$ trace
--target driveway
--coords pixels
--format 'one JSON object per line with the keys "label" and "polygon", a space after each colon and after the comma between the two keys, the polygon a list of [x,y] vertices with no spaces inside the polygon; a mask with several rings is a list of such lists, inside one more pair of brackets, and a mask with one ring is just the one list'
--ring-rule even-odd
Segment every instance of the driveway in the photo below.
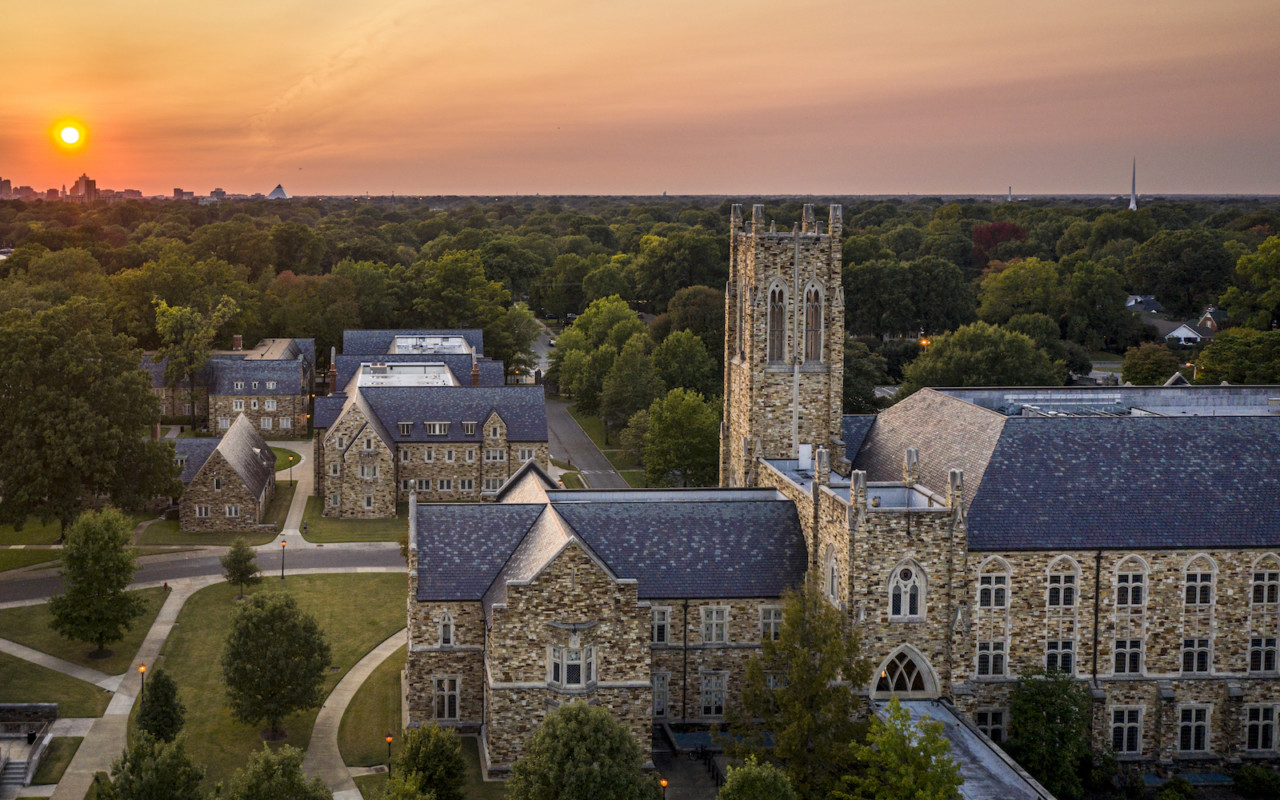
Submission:
{"label": "driveway", "polygon": [[587,485],[594,489],[628,489],[628,485],[568,412],[568,403],[547,397],[546,404],[550,454],[556,459],[569,462],[580,471]]}

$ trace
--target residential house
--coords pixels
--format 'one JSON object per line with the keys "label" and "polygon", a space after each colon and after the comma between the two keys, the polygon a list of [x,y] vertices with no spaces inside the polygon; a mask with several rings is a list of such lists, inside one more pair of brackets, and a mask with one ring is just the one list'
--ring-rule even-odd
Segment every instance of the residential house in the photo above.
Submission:
{"label": "residential house", "polygon": [[185,532],[251,531],[260,528],[265,522],[265,513],[275,491],[275,455],[248,417],[240,414],[220,438],[175,439],[175,464],[182,469],[181,479],[186,487],[179,501],[179,529]]}

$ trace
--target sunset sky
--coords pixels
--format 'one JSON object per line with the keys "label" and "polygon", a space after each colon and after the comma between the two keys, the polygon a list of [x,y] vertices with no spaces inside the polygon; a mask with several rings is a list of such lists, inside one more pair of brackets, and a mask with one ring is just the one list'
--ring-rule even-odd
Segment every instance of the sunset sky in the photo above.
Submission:
{"label": "sunset sky", "polygon": [[[664,0],[362,0],[136,0],[45,2],[0,0],[5,44],[0,83],[0,176],[40,190],[72,183],[82,171],[115,189],[267,192],[279,182],[292,194],[549,194],[980,193],[1127,193],[1131,158],[1137,157],[1140,192],[1280,193],[1280,3],[1275,0],[1094,0],[1006,2],[934,0],[844,1]],[[72,153],[60,151],[49,134],[55,119],[80,119],[88,130],[85,145]]]}

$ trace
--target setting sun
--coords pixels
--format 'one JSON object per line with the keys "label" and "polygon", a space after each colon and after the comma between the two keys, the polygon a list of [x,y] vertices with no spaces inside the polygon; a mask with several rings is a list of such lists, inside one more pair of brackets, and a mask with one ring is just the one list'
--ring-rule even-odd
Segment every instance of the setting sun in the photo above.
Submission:
{"label": "setting sun", "polygon": [[67,126],[60,131],[60,137],[63,142],[67,144],[76,144],[80,138],[80,132],[75,127]]}
{"label": "setting sun", "polygon": [[62,151],[69,153],[79,151],[85,147],[87,142],[87,127],[76,117],[63,117],[56,120],[49,129],[49,134],[55,146]]}

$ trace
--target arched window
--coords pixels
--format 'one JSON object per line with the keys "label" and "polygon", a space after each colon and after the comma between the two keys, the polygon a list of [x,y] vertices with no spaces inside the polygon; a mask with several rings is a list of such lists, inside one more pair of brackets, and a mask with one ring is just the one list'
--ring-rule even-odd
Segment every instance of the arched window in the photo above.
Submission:
{"label": "arched window", "polygon": [[895,568],[889,583],[890,607],[890,619],[906,620],[920,619],[924,616],[925,600],[925,585],[924,576],[918,566],[913,563],[906,563]]}
{"label": "arched window", "polygon": [[439,642],[441,646],[452,646],[455,642],[454,624],[451,616],[447,611],[442,614],[439,627]]}
{"label": "arched window", "polygon": [[839,570],[834,546],[826,545],[825,552],[823,574],[823,579],[825,591],[830,601],[834,604],[839,604]]}
{"label": "arched window", "polygon": [[823,304],[822,295],[820,286],[812,285],[805,292],[805,340],[804,361],[822,361]]}
{"label": "arched window", "polygon": [[1145,566],[1140,560],[1131,557],[1123,562],[1117,571],[1116,582],[1116,608],[1140,608],[1144,606],[1146,601],[1146,571]]}
{"label": "arched window", "polygon": [[904,651],[894,656],[882,670],[877,682],[876,692],[901,693],[926,692],[926,687],[924,674],[911,656]]}
{"label": "arched window", "polygon": [[1251,596],[1253,604],[1274,606],[1280,603],[1280,561],[1274,555],[1267,555],[1258,561],[1254,566],[1252,578],[1252,591]]}
{"label": "arched window", "polygon": [[1074,561],[1066,557],[1061,557],[1050,565],[1047,577],[1046,606],[1050,608],[1070,608],[1076,606],[1078,583],[1078,570]]}
{"label": "arched window", "polygon": [[1010,583],[1010,573],[1008,565],[1000,559],[992,559],[983,565],[979,573],[978,607],[984,609],[1003,609],[1008,607],[1008,594]]}
{"label": "arched window", "polygon": [[1212,606],[1214,598],[1214,580],[1215,564],[1207,556],[1201,555],[1192,559],[1187,565],[1184,582],[1184,605],[1193,608],[1207,609]]}
{"label": "arched window", "polygon": [[780,285],[774,285],[769,292],[768,321],[767,360],[771,362],[780,362],[785,360],[786,311],[786,300],[785,289]]}

